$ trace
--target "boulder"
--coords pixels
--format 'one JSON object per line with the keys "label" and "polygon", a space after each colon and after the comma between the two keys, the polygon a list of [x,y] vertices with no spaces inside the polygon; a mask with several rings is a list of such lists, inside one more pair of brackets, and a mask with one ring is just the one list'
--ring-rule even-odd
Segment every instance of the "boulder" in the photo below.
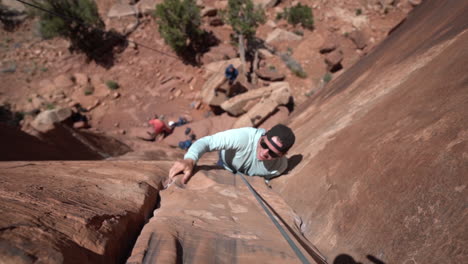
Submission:
{"label": "boulder", "polygon": [[35,118],[33,122],[31,122],[31,126],[35,129],[43,133],[45,133],[50,130],[54,129],[54,124],[61,122],[71,117],[72,113],[71,109],[69,108],[61,108],[57,109],[47,110],[42,112]]}
{"label": "boulder", "polygon": [[60,89],[72,87],[74,84],[74,83],[69,75],[65,74],[63,74],[56,77],[53,82],[56,88],[62,88]]}
{"label": "boulder", "polygon": [[73,73],[73,78],[76,84],[82,86],[87,85],[89,83],[89,79],[88,75],[81,73],[75,73],[74,75]]}
{"label": "boulder", "polygon": [[257,104],[246,113],[239,118],[234,124],[234,128],[249,127],[254,127],[258,125],[264,121],[270,114],[274,112],[277,106],[276,102],[269,98],[262,98],[258,104]]}
{"label": "boulder", "polygon": [[227,95],[227,91],[226,93],[220,92],[217,91],[220,86],[226,83],[226,79],[224,75],[224,72],[218,72],[214,74],[213,74],[211,78],[206,81],[201,90],[201,95],[203,102],[209,105],[216,106],[218,106],[228,99]]}
{"label": "boulder", "polygon": [[336,49],[338,45],[336,38],[329,36],[324,40],[324,41],[322,45],[321,46],[320,45],[319,52],[323,54],[326,53],[330,52]]}
{"label": "boulder", "polygon": [[138,9],[134,6],[127,4],[114,4],[110,9],[107,16],[110,18],[117,18],[127,16],[136,16],[138,13]]}
{"label": "boulder", "polygon": [[261,123],[260,127],[265,129],[268,130],[277,124],[281,123],[285,124],[288,119],[290,113],[289,109],[285,106],[278,106],[274,112],[270,115],[269,115],[265,121]]}
{"label": "boulder", "polygon": [[277,82],[269,85],[269,86],[272,90],[271,94],[269,98],[272,99],[275,104],[280,105],[284,105],[288,104],[290,100],[292,95],[289,84],[288,82]]}
{"label": "boulder", "polygon": [[47,102],[42,96],[38,95],[34,95],[31,99],[31,104],[34,109],[41,109]]}
{"label": "boulder", "polygon": [[135,6],[140,14],[147,15],[151,14],[155,11],[156,7],[156,5],[161,3],[164,1],[162,0],[140,0]]}
{"label": "boulder", "polygon": [[275,69],[271,69],[267,67],[263,67],[255,71],[258,77],[264,80],[271,81],[283,81],[285,77],[285,75],[284,74],[279,72]]}
{"label": "boulder", "polygon": [[279,105],[288,103],[290,99],[291,93],[290,87],[288,82],[276,82],[268,86],[252,90],[233,97],[221,104],[221,108],[227,112],[235,116],[241,115],[246,112],[245,107],[249,101],[256,100],[262,98],[266,98],[270,97],[273,102],[274,108]]}
{"label": "boulder", "polygon": [[201,97],[204,103],[214,106],[218,106],[228,99],[228,95],[231,91],[231,87],[228,86],[224,73],[225,68],[230,64],[232,64],[239,70],[239,74],[242,74],[242,71],[239,66],[241,65],[240,59],[237,58],[226,61],[221,61],[209,64],[205,66],[206,71],[205,75],[210,76],[203,86],[201,90]]}
{"label": "boulder", "polygon": [[325,56],[325,62],[327,65],[327,70],[333,72],[333,69],[335,69],[342,66],[340,66],[342,59],[343,61],[343,52],[342,54],[341,50],[334,50],[333,52],[329,53]]}
{"label": "boulder", "polygon": [[147,221],[156,205],[159,191],[171,164],[164,161],[57,161],[29,162],[1,162],[0,167],[0,200],[2,211],[2,229],[0,233],[0,258],[2,263],[124,263],[133,244],[127,241],[135,241],[143,225]]}
{"label": "boulder", "polygon": [[266,39],[266,43],[270,44],[271,43],[283,41],[298,41],[302,39],[302,36],[300,36],[291,32],[284,30],[285,29],[276,28],[275,30],[268,34],[267,38]]}
{"label": "boulder", "polygon": [[357,49],[364,49],[367,45],[368,40],[366,35],[360,30],[355,30],[348,34],[348,37],[352,40],[355,45]]}
{"label": "boulder", "polygon": [[234,58],[234,59],[219,61],[213,62],[208,64],[204,66],[205,72],[206,70],[205,78],[212,74],[219,72],[222,72],[224,75],[224,71],[229,64],[231,64],[238,69],[241,64],[240,58]]}

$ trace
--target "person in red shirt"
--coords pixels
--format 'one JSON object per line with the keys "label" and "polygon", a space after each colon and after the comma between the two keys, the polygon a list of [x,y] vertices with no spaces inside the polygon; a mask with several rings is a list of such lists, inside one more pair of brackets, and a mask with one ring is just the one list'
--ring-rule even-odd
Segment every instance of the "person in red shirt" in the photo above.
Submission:
{"label": "person in red shirt", "polygon": [[159,119],[153,119],[149,121],[149,124],[152,125],[152,126],[154,130],[154,134],[158,135],[162,133],[163,134],[166,136],[172,132],[172,128],[169,126],[163,121]]}
{"label": "person in red shirt", "polygon": [[148,122],[150,125],[150,129],[146,130],[144,134],[140,136],[137,137],[139,138],[148,141],[154,141],[158,136],[162,136],[159,138],[163,138],[172,133],[173,129],[172,122],[169,122],[169,126],[163,121],[157,118],[154,118]]}
{"label": "person in red shirt", "polygon": [[171,120],[169,123],[169,125],[168,125],[163,121],[159,119],[156,118],[151,120],[150,119],[149,123],[153,129],[152,133],[151,133],[154,137],[154,139],[153,140],[161,134],[163,139],[165,137],[172,133],[173,129],[173,123]]}

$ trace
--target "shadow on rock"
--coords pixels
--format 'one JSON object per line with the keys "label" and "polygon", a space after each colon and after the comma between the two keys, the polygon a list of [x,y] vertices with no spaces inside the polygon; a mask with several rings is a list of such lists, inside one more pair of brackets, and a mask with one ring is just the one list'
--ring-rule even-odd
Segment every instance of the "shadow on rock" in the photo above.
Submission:
{"label": "shadow on rock", "polygon": [[72,44],[70,48],[70,52],[81,51],[86,54],[88,61],[94,61],[99,65],[107,69],[112,67],[114,64],[115,54],[122,52],[128,45],[127,37],[113,30],[105,31],[98,29],[90,29],[77,29],[70,37],[71,42]]}
{"label": "shadow on rock", "polygon": [[[341,254],[337,256],[333,262],[333,264],[363,264],[360,262],[355,261],[353,257],[349,255],[345,254]],[[366,257],[371,263],[378,264],[385,264],[385,262],[384,262],[372,255],[367,255]]]}
{"label": "shadow on rock", "polygon": [[200,59],[203,55],[205,53],[209,51],[211,47],[218,45],[221,41],[211,32],[204,31],[198,40],[194,40],[187,48],[187,49],[178,54],[183,61],[183,63],[194,66],[198,66],[201,64]]}
{"label": "shadow on rock", "polygon": [[297,154],[292,156],[288,159],[288,167],[284,173],[285,174],[287,174],[292,170],[302,161],[303,157],[303,155],[301,154]]}

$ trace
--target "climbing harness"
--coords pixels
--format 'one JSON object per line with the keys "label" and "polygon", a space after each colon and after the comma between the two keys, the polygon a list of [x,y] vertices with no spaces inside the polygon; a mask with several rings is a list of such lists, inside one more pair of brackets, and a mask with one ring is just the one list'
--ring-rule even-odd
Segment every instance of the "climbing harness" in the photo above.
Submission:
{"label": "climbing harness", "polygon": [[[278,229],[288,243],[302,263],[310,263],[302,253],[283,228],[274,217],[270,211],[265,204],[265,203],[256,191],[251,185],[245,178],[243,174],[240,173],[236,173],[241,176],[242,179],[264,210],[274,224]],[[320,260],[320,263],[327,264],[327,263],[324,257],[319,255],[315,253],[316,257]]]}

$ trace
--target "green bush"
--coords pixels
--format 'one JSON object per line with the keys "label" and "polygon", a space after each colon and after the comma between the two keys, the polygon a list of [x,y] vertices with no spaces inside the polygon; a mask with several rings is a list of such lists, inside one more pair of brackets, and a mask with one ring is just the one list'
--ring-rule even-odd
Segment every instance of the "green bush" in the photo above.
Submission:
{"label": "green bush", "polygon": [[331,81],[332,79],[332,74],[328,72],[323,76],[323,77],[322,79],[324,83],[327,83]]}
{"label": "green bush", "polygon": [[[113,64],[114,53],[122,51],[127,42],[125,36],[113,30],[105,31],[105,26],[99,15],[97,7],[93,0],[37,0],[34,2],[52,13],[42,11],[39,23],[39,32],[43,38],[50,38],[60,36],[69,39],[71,43],[70,47],[70,51],[74,52],[76,51],[85,53],[88,59],[96,62],[96,63],[105,67],[111,67]],[[60,16],[55,15],[60,13]]]}
{"label": "green bush", "polygon": [[[44,1],[37,2],[41,7],[54,13],[42,12],[40,22],[40,32],[42,36],[47,39],[59,36],[70,37],[78,37],[77,35],[85,34],[88,29],[87,26],[91,26],[100,29],[104,29],[104,24],[99,15],[97,7],[93,0],[42,0]],[[63,16],[58,16],[54,14],[60,14]]]}
{"label": "green bush", "polygon": [[114,81],[110,80],[106,82],[107,87],[111,90],[115,90],[119,88],[120,87],[118,83]]}
{"label": "green bush", "polygon": [[203,38],[203,30],[200,29],[201,21],[200,10],[197,6],[194,0],[164,0],[164,2],[157,5],[154,15],[159,28],[159,32],[165,41],[176,53],[181,54]]}
{"label": "green bush", "polygon": [[87,87],[84,91],[84,95],[87,96],[92,95],[94,91],[91,87]]}
{"label": "green bush", "polygon": [[45,106],[47,110],[50,110],[55,109],[55,105],[52,103],[47,103]]}
{"label": "green bush", "polygon": [[303,70],[302,66],[289,55],[290,54],[285,53],[280,56],[283,61],[290,70],[297,76],[301,78],[307,78],[307,73]]}
{"label": "green bush", "polygon": [[293,33],[300,36],[304,36],[304,31],[300,30],[294,30]]}
{"label": "green bush", "polygon": [[279,20],[283,19],[283,16],[284,14],[280,12],[281,13],[277,13],[275,19],[275,20]]}
{"label": "green bush", "polygon": [[298,3],[297,5],[290,8],[286,8],[282,16],[283,17],[291,24],[294,25],[300,24],[304,27],[310,29],[312,29],[314,24],[312,12],[312,10],[309,6]]}

